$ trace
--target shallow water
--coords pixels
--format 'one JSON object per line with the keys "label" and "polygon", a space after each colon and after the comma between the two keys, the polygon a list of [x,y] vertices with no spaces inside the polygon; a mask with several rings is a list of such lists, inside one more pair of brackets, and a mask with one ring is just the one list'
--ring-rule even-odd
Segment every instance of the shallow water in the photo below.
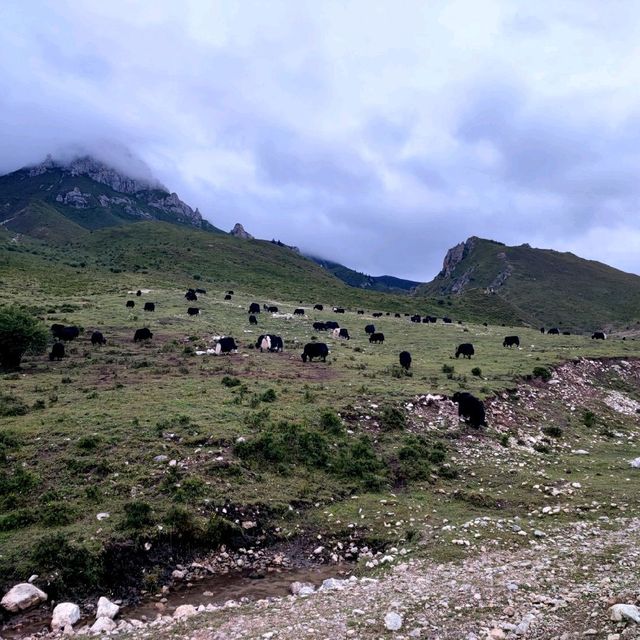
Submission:
{"label": "shallow water", "polygon": [[[159,615],[172,615],[176,608],[184,604],[202,605],[223,603],[228,600],[239,600],[244,597],[252,600],[289,595],[289,585],[294,581],[307,582],[319,587],[324,579],[335,577],[344,578],[351,575],[352,566],[344,564],[266,571],[263,578],[251,578],[248,573],[232,573],[225,575],[218,575],[192,582],[192,587],[178,586],[162,596],[165,608],[160,612],[156,605],[161,599],[157,597],[151,597],[135,605],[122,607],[117,619],[135,619],[151,621]],[[41,608],[14,617],[0,631],[0,638],[7,640],[16,640],[43,631],[47,631],[51,616],[51,611]],[[86,617],[74,626],[77,629],[85,624],[93,622],[93,618]],[[204,596],[203,592],[209,592],[213,595]]]}

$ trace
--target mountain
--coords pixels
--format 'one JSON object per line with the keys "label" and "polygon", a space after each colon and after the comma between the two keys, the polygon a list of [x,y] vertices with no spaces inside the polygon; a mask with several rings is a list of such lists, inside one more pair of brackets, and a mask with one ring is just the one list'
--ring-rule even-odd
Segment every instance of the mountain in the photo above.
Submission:
{"label": "mountain", "polygon": [[442,269],[432,282],[419,286],[415,294],[419,296],[432,296],[458,299],[461,303],[471,296],[477,301],[481,296],[502,305],[509,305],[522,321],[535,325],[556,326],[569,330],[590,330],[636,321],[640,314],[640,276],[623,272],[601,263],[581,258],[573,254],[544,249],[533,248],[527,244],[512,247],[492,240],[471,237],[447,251]]}
{"label": "mountain", "polygon": [[386,275],[382,276],[371,276],[358,272],[338,263],[325,259],[312,256],[306,256],[350,286],[375,291],[384,292],[407,293],[419,286],[421,283]]}
{"label": "mountain", "polygon": [[198,209],[194,210],[158,182],[150,179],[136,179],[94,158],[87,156],[79,157],[67,162],[54,160],[50,156],[37,166],[27,167],[0,177],[0,225],[10,230],[43,239],[65,241],[70,236],[77,237],[87,231],[145,220],[158,220],[209,231],[221,231],[203,219]]}

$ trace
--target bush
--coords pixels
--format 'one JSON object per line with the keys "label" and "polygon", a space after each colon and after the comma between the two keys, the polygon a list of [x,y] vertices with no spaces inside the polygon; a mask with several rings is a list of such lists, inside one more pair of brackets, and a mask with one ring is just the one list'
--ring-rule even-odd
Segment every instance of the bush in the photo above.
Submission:
{"label": "bush", "polygon": [[201,533],[199,529],[198,523],[193,513],[189,510],[183,507],[170,507],[163,521],[170,529],[173,535],[189,539],[197,539]]}
{"label": "bush", "polygon": [[238,386],[242,383],[241,382],[238,378],[228,376],[224,376],[221,380],[222,385],[230,388]]}
{"label": "bush", "polygon": [[346,478],[360,480],[369,490],[378,490],[385,484],[386,478],[381,475],[384,469],[384,464],[377,456],[370,440],[367,436],[361,436],[357,441],[347,446],[341,447],[336,461],[332,466],[334,472]]}
{"label": "bush", "polygon": [[25,353],[30,352],[35,354],[44,352],[47,342],[47,332],[44,326],[38,319],[33,317],[28,313],[14,306],[0,309],[0,367],[9,370],[18,369]]}
{"label": "bush", "polygon": [[267,390],[260,396],[260,400],[263,402],[269,403],[274,402],[277,398],[276,392],[272,389],[271,388]]}
{"label": "bush", "polygon": [[40,520],[44,526],[50,527],[63,526],[72,523],[75,519],[75,512],[73,508],[64,502],[51,502],[44,505],[40,511]]}
{"label": "bush", "polygon": [[123,528],[137,530],[142,529],[148,526],[153,525],[154,521],[151,504],[141,501],[135,501],[124,504],[125,517],[122,523]]}
{"label": "bush", "polygon": [[586,427],[591,428],[595,426],[596,422],[596,415],[591,411],[588,410],[584,412],[583,417],[583,423]]}
{"label": "bush", "polygon": [[504,433],[505,434],[501,434],[499,441],[500,445],[506,448],[510,447],[510,438],[508,434]]}
{"label": "bush", "polygon": [[339,435],[345,432],[341,418],[331,409],[325,409],[320,416],[320,427],[325,431],[335,435]]}
{"label": "bush", "polygon": [[0,394],[0,417],[9,417],[28,414],[29,408],[20,398],[7,394]]}
{"label": "bush", "polygon": [[430,475],[432,465],[442,464],[446,457],[446,452],[442,443],[436,443],[432,446],[424,437],[416,436],[411,436],[405,440],[405,442],[398,452],[398,456],[397,465],[395,469],[395,481],[399,484],[403,484],[409,481],[426,479]]}
{"label": "bush", "polygon": [[482,371],[480,367],[475,367],[471,370],[471,374],[476,377],[481,377],[482,375]]}
{"label": "bush", "polygon": [[449,375],[452,375],[455,371],[455,367],[452,365],[443,364],[445,365],[442,365],[442,373]]}
{"label": "bush", "polygon": [[550,426],[544,427],[542,431],[545,435],[556,438],[560,438],[563,434],[563,430],[560,426],[551,425]]}
{"label": "bush", "polygon": [[97,435],[93,434],[89,435],[83,436],[78,440],[77,445],[78,448],[85,451],[92,451],[98,448],[102,441],[101,437]]}
{"label": "bush", "polygon": [[383,409],[380,419],[381,425],[385,430],[403,430],[406,426],[406,418],[403,412],[397,407],[391,405],[387,405]]}
{"label": "bush", "polygon": [[545,367],[538,366],[533,369],[533,377],[542,379],[544,381],[548,381],[552,376],[550,370]]}
{"label": "bush", "polygon": [[206,527],[204,535],[207,543],[210,547],[216,548],[223,544],[228,545],[235,539],[243,539],[243,532],[238,526],[226,519],[217,515],[213,515],[208,521]]}

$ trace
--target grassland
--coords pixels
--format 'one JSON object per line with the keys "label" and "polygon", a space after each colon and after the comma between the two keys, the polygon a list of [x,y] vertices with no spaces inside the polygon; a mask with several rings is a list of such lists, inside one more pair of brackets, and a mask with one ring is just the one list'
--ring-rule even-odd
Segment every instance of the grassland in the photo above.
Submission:
{"label": "grassland", "polygon": [[[590,449],[594,455],[576,465],[570,450],[594,435],[560,403],[553,412],[572,427],[547,454],[500,446],[503,434],[493,428],[477,443],[488,451],[471,451],[444,431],[427,431],[419,441],[404,405],[422,394],[468,390],[484,398],[513,388],[537,367],[549,367],[580,356],[637,358],[640,349],[635,339],[595,341],[586,336],[547,336],[531,329],[477,324],[413,324],[404,316],[371,319],[371,309],[401,309],[406,300],[345,288],[313,278],[304,296],[305,274],[287,268],[289,254],[274,246],[272,271],[257,273],[253,284],[247,264],[252,243],[243,244],[235,265],[221,264],[216,276],[215,240],[209,261],[198,243],[184,260],[167,246],[163,257],[158,238],[137,249],[128,228],[96,232],[92,249],[69,246],[68,251],[38,245],[4,253],[0,259],[0,304],[18,303],[33,309],[48,324],[59,322],[84,327],[83,337],[69,344],[65,360],[51,363],[45,355],[26,357],[21,372],[0,377],[3,412],[0,422],[0,573],[4,587],[35,572],[52,577],[57,593],[86,592],[104,583],[104,558],[111,558],[111,581],[123,579],[130,565],[117,570],[113,557],[147,541],[155,547],[206,549],[220,542],[219,509],[232,505],[253,516],[259,510],[260,531],[276,537],[357,535],[382,545],[425,536],[425,550],[434,555],[463,553],[458,547],[437,545],[436,519],[459,524],[479,514],[519,517],[541,507],[547,498],[529,489],[542,468],[550,484],[561,479],[570,464],[574,480],[588,483],[589,499],[638,506],[638,477],[627,483],[618,447],[603,435]],[[260,313],[258,328],[248,325],[246,309],[251,301],[277,304],[284,313],[301,304],[309,310],[305,318],[288,319]],[[240,345],[239,353],[224,357],[199,356],[194,352],[211,345],[215,335],[232,335]],[[302,363],[302,346],[313,337],[330,343],[328,363]],[[337,318],[353,339],[342,342],[312,331],[313,321]],[[286,341],[284,354],[266,354],[251,347],[260,333],[278,333]],[[203,313],[194,319],[186,316],[185,286],[203,286],[209,292],[198,301]],[[363,329],[370,321],[387,336],[383,345],[370,345]],[[404,375],[397,366],[398,352],[406,348],[413,354],[412,375]],[[345,315],[310,311],[314,303],[350,305]],[[477,354],[471,361],[452,357],[460,342],[473,342]],[[105,347],[91,347],[86,334],[99,328],[109,340]],[[145,326],[155,333],[147,344],[132,343],[134,329]],[[520,334],[522,350],[503,349],[502,338],[514,333]],[[157,302],[155,314],[139,309],[145,300]],[[148,560],[160,568],[167,559],[159,552]],[[130,293],[145,285],[152,290],[139,299]],[[231,302],[222,300],[228,288],[236,290]],[[129,297],[137,301],[133,312],[124,308]],[[354,313],[359,303],[368,309],[364,316]],[[578,517],[573,512],[558,515],[558,520]],[[134,255],[144,269],[134,270]]]}

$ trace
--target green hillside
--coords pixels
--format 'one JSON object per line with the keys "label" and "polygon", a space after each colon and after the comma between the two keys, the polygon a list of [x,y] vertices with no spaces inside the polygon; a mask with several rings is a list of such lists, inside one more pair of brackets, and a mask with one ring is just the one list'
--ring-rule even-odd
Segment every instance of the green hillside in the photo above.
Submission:
{"label": "green hillside", "polygon": [[528,245],[510,247],[494,241],[477,238],[471,238],[448,252],[442,272],[431,282],[419,287],[416,295],[425,297],[442,296],[463,299],[474,292],[476,301],[482,297],[501,305],[508,304],[523,321],[536,325],[554,326],[573,331],[585,331],[635,323],[640,316],[640,276],[623,272],[598,262],[583,259],[573,254],[533,248]]}
{"label": "green hillside", "polygon": [[312,256],[307,256],[312,260],[316,262],[345,283],[351,286],[376,291],[402,293],[407,293],[419,286],[421,283],[386,275],[382,276],[372,276],[356,271],[336,262]]}

